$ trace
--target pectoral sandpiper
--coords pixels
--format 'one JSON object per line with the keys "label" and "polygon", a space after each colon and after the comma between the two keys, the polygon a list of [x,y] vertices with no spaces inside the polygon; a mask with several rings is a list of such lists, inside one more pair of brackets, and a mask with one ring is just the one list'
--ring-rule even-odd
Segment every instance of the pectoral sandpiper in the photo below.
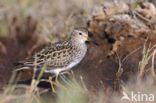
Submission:
{"label": "pectoral sandpiper", "polygon": [[[56,74],[56,77],[55,82],[57,82],[57,78],[60,72],[69,70],[76,65],[83,59],[85,55],[87,50],[87,46],[85,42],[88,40],[88,31],[84,28],[79,28],[74,30],[73,30],[71,34],[70,38],[64,41],[57,42],[53,44],[52,43],[43,49],[39,52],[34,55],[33,57],[28,59],[24,61],[19,62],[20,66],[16,71],[18,71],[24,69],[34,69],[34,66],[37,65],[37,70],[41,70],[41,69],[46,63],[47,67],[45,70],[45,72],[48,72]],[[35,65],[35,61],[36,59],[36,63]]]}

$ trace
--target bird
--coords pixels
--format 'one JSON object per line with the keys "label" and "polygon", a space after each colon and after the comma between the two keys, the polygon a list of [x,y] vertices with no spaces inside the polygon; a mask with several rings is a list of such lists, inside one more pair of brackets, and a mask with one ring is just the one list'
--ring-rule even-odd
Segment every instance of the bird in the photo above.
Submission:
{"label": "bird", "polygon": [[[85,28],[79,27],[81,28],[77,28],[72,31],[70,36],[68,39],[54,43],[51,43],[44,48],[40,51],[35,53],[32,57],[23,61],[20,61],[16,63],[16,67],[17,66],[19,67],[14,71],[19,71],[25,69],[34,69],[35,65],[36,66],[36,70],[41,70],[44,65],[46,65],[45,73],[46,72],[51,73],[56,75],[55,82],[59,82],[58,81],[57,79],[60,72],[67,71],[71,70],[73,67],[80,63],[83,58],[85,57],[87,50],[87,46],[86,42],[89,41],[88,30]],[[36,63],[35,61],[36,59]]]}

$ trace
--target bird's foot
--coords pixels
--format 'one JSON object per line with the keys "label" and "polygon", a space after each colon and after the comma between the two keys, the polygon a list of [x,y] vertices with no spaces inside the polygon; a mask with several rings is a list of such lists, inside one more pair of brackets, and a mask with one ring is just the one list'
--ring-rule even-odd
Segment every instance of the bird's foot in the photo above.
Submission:
{"label": "bird's foot", "polygon": [[52,78],[53,77],[49,76],[49,81],[51,86],[52,92],[56,93],[53,83]]}

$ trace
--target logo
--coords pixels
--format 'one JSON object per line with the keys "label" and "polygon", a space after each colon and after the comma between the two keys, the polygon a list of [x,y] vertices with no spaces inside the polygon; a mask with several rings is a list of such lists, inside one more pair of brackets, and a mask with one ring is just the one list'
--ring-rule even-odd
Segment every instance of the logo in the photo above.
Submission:
{"label": "logo", "polygon": [[129,93],[129,96],[124,90],[122,93],[123,95],[121,99],[122,101],[126,100],[131,101],[136,101],[141,102],[145,101],[152,102],[154,101],[154,96],[155,98],[154,94],[149,94],[138,92],[137,93],[133,92],[133,91]]}

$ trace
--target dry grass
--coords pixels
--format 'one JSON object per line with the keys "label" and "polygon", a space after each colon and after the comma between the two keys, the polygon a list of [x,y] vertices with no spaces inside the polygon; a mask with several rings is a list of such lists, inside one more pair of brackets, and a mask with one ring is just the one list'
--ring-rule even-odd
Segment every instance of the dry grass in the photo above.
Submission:
{"label": "dry grass", "polygon": [[[26,21],[28,17],[31,17],[33,21],[37,22],[35,33],[39,35],[45,35],[41,37],[44,37],[52,39],[51,40],[63,38],[67,37],[73,28],[79,26],[86,26],[86,20],[91,12],[93,7],[97,4],[98,4],[100,0],[79,0],[81,1],[73,0],[66,0],[68,1],[60,0],[48,0],[44,1],[40,0],[25,0],[27,1],[19,0],[6,0],[4,1],[0,1],[0,6],[1,4],[0,11],[0,35],[5,35],[9,34],[12,35],[16,35],[17,30],[16,27],[18,25],[22,25],[26,26],[28,25],[23,22]],[[29,32],[27,31],[22,31],[25,32]],[[13,23],[16,22],[18,23]]]}

